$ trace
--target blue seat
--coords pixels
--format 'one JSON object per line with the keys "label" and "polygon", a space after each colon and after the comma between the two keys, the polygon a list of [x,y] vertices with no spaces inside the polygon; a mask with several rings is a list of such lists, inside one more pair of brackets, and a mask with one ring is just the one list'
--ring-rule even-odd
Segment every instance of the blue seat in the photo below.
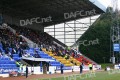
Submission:
{"label": "blue seat", "polygon": [[4,58],[4,60],[10,60],[10,58]]}
{"label": "blue seat", "polygon": [[40,56],[48,56],[48,54],[41,54],[39,53]]}
{"label": "blue seat", "polygon": [[42,58],[52,59],[51,58],[50,56],[44,56]]}
{"label": "blue seat", "polygon": [[15,64],[15,61],[10,61],[9,64]]}
{"label": "blue seat", "polygon": [[40,54],[46,54],[42,51],[39,51]]}
{"label": "blue seat", "polygon": [[0,58],[0,64],[4,63],[3,62]]}
{"label": "blue seat", "polygon": [[0,58],[0,60],[10,60],[10,58],[8,57],[4,57]]}
{"label": "blue seat", "polygon": [[6,60],[5,64],[15,64],[15,61],[9,61],[11,60],[7,61]]}
{"label": "blue seat", "polygon": [[9,67],[4,64],[1,64],[1,67]]}
{"label": "blue seat", "polygon": [[1,67],[2,67],[1,63],[0,66]]}
{"label": "blue seat", "polygon": [[19,57],[19,54],[13,54],[13,57]]}
{"label": "blue seat", "polygon": [[13,57],[13,59],[16,61],[18,61],[22,58],[17,57]]}
{"label": "blue seat", "polygon": [[30,48],[29,51],[34,51],[34,48]]}
{"label": "blue seat", "polygon": [[9,60],[5,61],[7,60],[3,60],[4,64],[9,64],[10,61]]}
{"label": "blue seat", "polygon": [[5,64],[10,60],[0,60],[0,64]]}
{"label": "blue seat", "polygon": [[9,67],[13,68],[17,67],[16,64],[9,64]]}
{"label": "blue seat", "polygon": [[0,64],[0,67],[7,68],[16,68],[17,67],[16,64]]}

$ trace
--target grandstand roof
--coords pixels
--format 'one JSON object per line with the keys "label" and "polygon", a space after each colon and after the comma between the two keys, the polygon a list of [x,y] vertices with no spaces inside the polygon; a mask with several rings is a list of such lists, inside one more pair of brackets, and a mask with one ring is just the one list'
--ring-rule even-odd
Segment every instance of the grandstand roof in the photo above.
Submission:
{"label": "grandstand roof", "polygon": [[[73,15],[73,16],[66,19],[65,17],[65,13],[69,14],[69,17],[71,12],[74,13],[78,11],[80,11],[84,10],[84,15],[86,11],[96,10],[95,11],[95,15],[100,14],[104,12],[105,11],[101,9],[101,7],[95,5],[94,2],[92,2],[94,3],[90,2],[95,0],[0,0],[0,12],[1,12],[6,15],[18,18],[19,20],[22,19],[22,20],[26,19],[37,18],[35,17],[45,18],[50,16],[52,17],[52,21],[48,22],[41,23],[42,26],[44,27],[49,26],[54,24],[63,23],[61,22],[71,21],[77,19],[87,17],[92,15],[86,15],[82,16],[78,15],[77,16]],[[68,18],[68,15],[67,16]]]}

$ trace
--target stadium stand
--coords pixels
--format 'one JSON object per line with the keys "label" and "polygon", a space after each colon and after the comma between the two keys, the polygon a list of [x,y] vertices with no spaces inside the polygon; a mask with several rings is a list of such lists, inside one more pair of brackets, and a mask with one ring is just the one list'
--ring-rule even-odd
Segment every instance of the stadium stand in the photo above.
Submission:
{"label": "stadium stand", "polygon": [[[62,63],[65,66],[63,67],[75,66],[79,66],[81,62],[85,64],[85,65],[89,65],[87,64],[91,62],[90,61],[86,59],[86,58],[82,56],[77,54],[75,49],[64,49],[63,47],[56,45],[58,44],[53,43],[54,39],[52,39],[45,33],[37,31],[31,30],[33,29],[25,28],[20,28],[16,26],[12,26],[11,30],[13,27],[16,31],[16,33],[11,32],[9,29],[10,28],[0,29],[1,36],[0,34],[1,39],[0,48],[1,53],[4,53],[9,57],[7,58],[1,58],[0,67],[0,68],[5,70],[6,69],[11,69],[13,71],[18,71],[19,68],[20,70],[20,66],[17,65],[16,62],[20,63],[19,62],[23,56],[26,57],[44,58],[46,59],[54,60],[56,61],[51,62],[45,61],[50,65],[48,66],[53,66],[60,67]],[[23,35],[35,43],[38,44],[38,48],[28,48],[28,45],[26,41],[21,37],[18,35]],[[6,61],[10,63],[5,63]],[[1,54],[2,57],[3,54]],[[11,61],[12,60],[14,61]]]}
{"label": "stadium stand", "polygon": [[[77,53],[76,50],[67,48],[67,47],[64,43],[60,43],[59,41],[48,34],[44,32],[44,27],[45,27],[53,25],[55,30],[55,25],[60,23],[64,23],[64,32],[66,25],[65,27],[66,22],[79,19],[82,18],[89,17],[100,14],[104,12],[104,10],[99,7],[89,0],[79,0],[75,1],[69,0],[65,1],[67,0],[58,1],[60,0],[48,1],[43,1],[39,0],[33,1],[35,0],[27,1],[20,1],[22,0],[15,1],[17,0],[11,1],[7,1],[2,0],[0,3],[1,6],[0,11],[0,17],[2,18],[0,22],[1,23],[0,27],[3,26],[5,27],[1,28],[0,29],[0,74],[3,73],[8,73],[14,71],[19,71],[21,64],[23,64],[19,62],[24,58],[21,57],[36,58],[42,58],[52,60],[56,60],[51,62],[49,61],[44,61],[38,62],[38,66],[34,61],[30,61],[33,65],[28,68],[32,67],[33,67],[37,70],[32,70],[32,68],[31,69],[31,73],[34,72],[39,72],[39,74],[44,74],[44,68],[45,70],[49,63],[50,67],[51,72],[52,71],[56,70],[61,69],[61,64],[65,65],[63,69],[73,71],[73,66],[76,66],[77,72],[81,62],[85,64],[86,65],[88,65],[88,63],[92,63],[92,61],[84,56]],[[77,16],[76,11],[81,13],[81,9],[85,13],[89,12],[92,13],[91,11],[95,11],[95,14],[89,14],[84,16],[78,15]],[[29,40],[38,45],[32,48],[29,45],[27,41],[25,38],[29,39]],[[38,20],[46,21],[39,24],[36,23],[37,19]],[[3,25],[3,22],[7,23],[11,26],[10,27],[6,25],[8,24]],[[67,13],[68,14],[68,18],[67,20],[65,14]],[[18,5],[23,7],[17,7]],[[71,16],[70,13],[74,13]],[[14,29],[16,30],[12,30],[12,28]],[[63,5],[60,4],[65,4]],[[47,62],[48,64],[45,63]],[[25,65],[24,68],[25,70]]]}
{"label": "stadium stand", "polygon": [[[66,66],[73,66],[73,64],[76,65],[80,65],[81,62],[85,64],[85,65],[89,65],[87,64],[92,62],[88,60],[87,59],[80,56],[79,54],[77,55],[76,51],[72,49],[70,50],[64,49],[53,43],[54,39],[50,38],[52,36],[50,36],[43,32],[35,31],[31,29],[24,27],[25,28],[21,28],[17,26],[10,26],[16,30],[17,34],[23,35],[28,38],[32,41],[38,44],[40,46],[38,47],[44,48],[47,50],[42,49],[44,50],[44,52],[48,53],[48,55],[51,56],[56,59],[62,63],[66,64]],[[45,51],[48,51],[49,51],[51,47],[51,50],[56,52],[56,56],[53,56],[54,53],[51,53],[49,54],[50,53]],[[66,54],[70,55],[70,59],[68,59],[67,62],[65,58],[62,58],[65,57],[65,53]],[[48,56],[46,57],[44,56],[43,58],[50,58]],[[59,52],[59,51],[62,51],[60,55]],[[32,54],[31,54],[32,56],[34,55]],[[74,53],[74,57],[73,55]],[[60,57],[61,55],[62,57]],[[59,57],[56,57],[57,56]]]}
{"label": "stadium stand", "polygon": [[[42,50],[44,51],[35,50],[39,53],[35,54],[34,49],[31,49],[26,52],[28,57],[28,53],[30,53],[30,55],[36,57],[37,59],[37,57],[41,58],[39,57],[43,58],[52,59],[52,57],[57,60],[58,60],[58,61],[50,63],[50,65],[54,66],[58,66],[59,65],[60,67],[60,61],[63,65],[64,63],[64,66],[69,66],[78,65],[79,67],[80,63],[80,62],[84,62],[85,65],[88,65],[86,64],[91,62],[87,61],[87,59],[84,59],[84,58],[80,56],[81,57],[77,58],[77,60],[75,59],[76,55],[75,51],[73,50],[72,49],[73,54],[71,53],[72,52],[66,49],[62,50],[62,48],[61,48],[55,44],[53,44],[53,40],[51,40],[47,34],[47,37],[44,33],[38,32],[35,31],[27,28],[21,28],[14,26],[11,27],[14,28],[15,28],[17,33],[16,33],[17,35],[21,34],[30,39],[36,43],[38,43],[38,45],[42,48],[46,48]],[[13,59],[17,61],[21,60],[20,59],[19,50],[16,54],[14,51],[15,46],[12,50],[12,48],[9,48],[9,51],[12,53],[13,53],[15,54],[12,54],[12,56]],[[69,59],[66,60],[65,56],[67,57],[66,53],[67,55],[68,53]],[[12,34],[14,37],[13,33],[9,32],[9,29],[8,32]],[[50,50],[49,52],[50,48],[52,48],[51,52]],[[26,56],[25,55],[24,52],[22,55]],[[55,53],[52,53],[53,50]],[[22,41],[18,41],[18,43],[20,42]],[[74,53],[74,57],[73,55]],[[45,38],[42,38],[43,37]],[[50,46],[51,45],[53,46]],[[61,51],[63,52],[60,52]],[[59,64],[56,64],[57,63]]]}
{"label": "stadium stand", "polygon": [[[42,33],[40,34],[39,32],[35,32],[35,31],[27,28],[23,28],[22,29],[18,27],[14,27],[16,29],[16,32],[21,35],[21,34],[33,41],[33,42],[38,43],[38,44],[41,48],[46,48],[47,52],[50,49],[50,47],[52,48],[52,50],[55,50],[54,48],[56,48],[56,52],[59,51],[59,49],[62,49],[59,47],[57,45],[53,44],[53,41],[49,38],[50,37],[44,34],[44,33]],[[59,61],[59,60],[62,61],[61,63],[65,63],[66,64],[66,66],[72,66],[71,62],[69,61],[66,62],[66,59],[63,58],[62,60],[60,59],[58,60]],[[52,57],[44,56],[43,58],[51,58]],[[33,37],[30,37],[30,36],[33,36]],[[42,55],[39,55],[39,56],[42,56]],[[42,37],[44,37],[43,39]],[[33,54],[31,54],[32,56]],[[58,58],[55,58],[58,59]],[[28,31],[26,32],[26,31]],[[52,47],[51,46],[52,45]],[[55,46],[53,47],[53,46]],[[41,39],[42,38],[42,39]],[[32,50],[32,49],[31,49]],[[58,50],[57,49],[58,49]],[[33,52],[34,53],[34,52]],[[62,58],[62,57],[61,57]]]}

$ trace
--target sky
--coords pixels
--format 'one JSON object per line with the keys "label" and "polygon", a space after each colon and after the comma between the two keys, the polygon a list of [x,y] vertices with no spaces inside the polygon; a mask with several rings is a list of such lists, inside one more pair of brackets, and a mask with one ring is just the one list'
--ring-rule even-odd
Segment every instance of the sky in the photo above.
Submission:
{"label": "sky", "polygon": [[[98,0],[100,3],[103,4],[105,7],[111,6],[111,4],[113,2],[113,0]],[[118,0],[118,8],[120,9],[119,3],[120,4],[120,0]],[[114,0],[114,1],[116,1]]]}

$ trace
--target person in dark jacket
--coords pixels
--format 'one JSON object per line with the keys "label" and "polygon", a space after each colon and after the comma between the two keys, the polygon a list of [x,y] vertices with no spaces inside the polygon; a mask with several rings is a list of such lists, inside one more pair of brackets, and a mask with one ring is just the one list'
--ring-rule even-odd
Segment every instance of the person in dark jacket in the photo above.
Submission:
{"label": "person in dark jacket", "polygon": [[83,63],[81,63],[80,66],[80,74],[82,74],[83,70]]}
{"label": "person in dark jacket", "polygon": [[28,66],[26,64],[26,79],[28,76]]}
{"label": "person in dark jacket", "polygon": [[61,66],[61,74],[63,74],[63,64],[61,64],[60,68]]}

